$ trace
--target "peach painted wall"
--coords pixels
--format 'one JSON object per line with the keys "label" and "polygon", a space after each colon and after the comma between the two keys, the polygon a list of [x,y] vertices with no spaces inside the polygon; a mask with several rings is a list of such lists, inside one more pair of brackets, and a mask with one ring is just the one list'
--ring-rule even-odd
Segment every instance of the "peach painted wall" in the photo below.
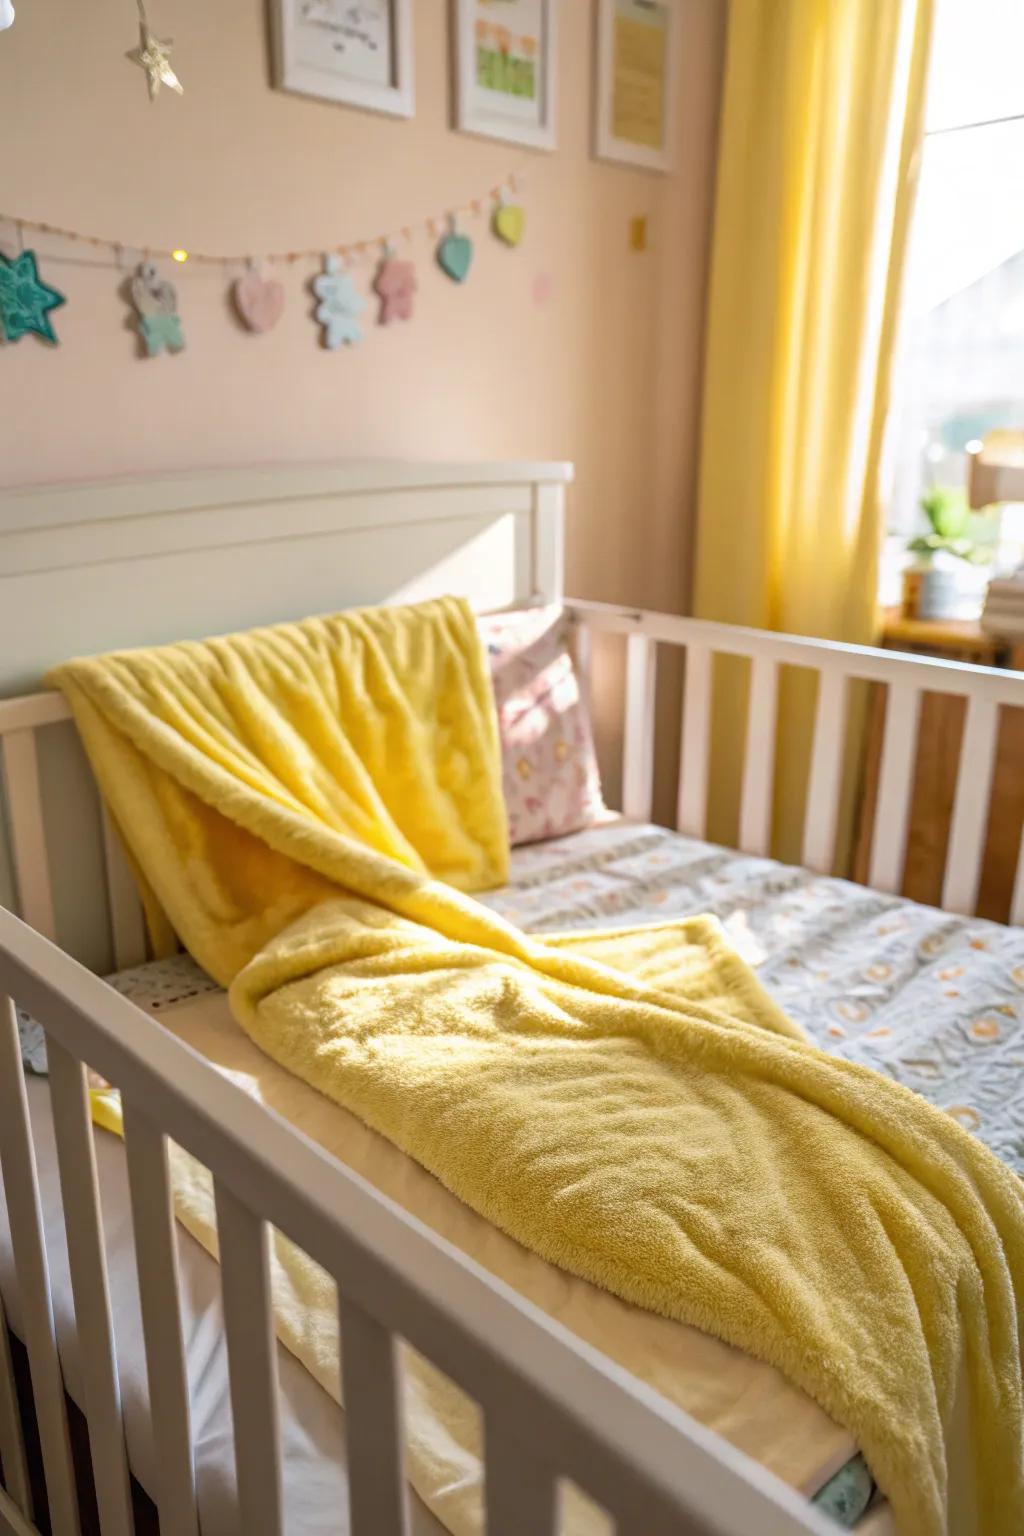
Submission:
{"label": "peach painted wall", "polygon": [[[188,350],[179,357],[139,360],[115,270],[53,259],[68,249],[37,236],[43,271],[69,298],[55,318],[62,344],[54,351],[30,337],[0,350],[0,482],[4,485],[196,467],[358,456],[567,458],[579,467],[570,503],[569,590],[597,598],[680,607],[686,592],[701,331],[724,0],[679,0],[684,14],[678,172],[668,178],[595,163],[589,153],[593,11],[590,0],[562,0],[559,149],[547,156],[454,133],[449,126],[446,0],[415,0],[417,111],[413,121],[395,120],[273,91],[262,0],[150,0],[155,31],[172,35],[185,96],[147,100],[143,75],[122,57],[136,40],[132,0],[19,0],[15,25],[0,36],[0,211],[156,245],[258,251],[363,238],[476,194],[515,167],[526,167],[527,238],[516,252],[502,247],[480,227],[476,261],[466,288],[458,289],[436,271],[425,239],[416,245],[421,291],[414,323],[370,331],[363,345],[342,355],[321,349],[311,315],[307,266],[285,274],[289,305],[276,331],[262,338],[243,333],[230,315],[221,271],[191,266],[178,275]],[[651,250],[629,250],[629,220],[639,214],[650,220]],[[13,227],[0,223],[0,249],[13,250]]]}

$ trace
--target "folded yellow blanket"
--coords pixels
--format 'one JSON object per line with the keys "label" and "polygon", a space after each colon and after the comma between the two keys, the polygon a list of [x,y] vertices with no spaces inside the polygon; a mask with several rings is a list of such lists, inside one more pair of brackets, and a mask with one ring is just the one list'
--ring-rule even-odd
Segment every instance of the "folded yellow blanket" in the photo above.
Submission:
{"label": "folded yellow blanket", "polygon": [[173,952],[177,939],[223,985],[294,917],[337,890],[339,856],[345,865],[344,885],[384,903],[422,888],[426,872],[460,889],[483,889],[505,881],[508,851],[496,722],[487,665],[469,608],[452,598],[414,607],[358,611],[190,643],[77,660],[53,670],[46,680],[66,694],[105,799],[136,868],[157,953]]}
{"label": "folded yellow blanket", "polygon": [[[347,615],[222,640],[72,663],[54,674],[71,701],[104,793],[156,903],[205,968],[231,986],[234,1015],[266,1053],[392,1139],[476,1210],[541,1255],[637,1304],[701,1327],[777,1366],[856,1436],[905,1533],[1010,1536],[1024,1527],[1024,1459],[1019,1298],[1024,1297],[1024,1186],[956,1123],[892,1081],[810,1047],[705,924],[544,941],[528,939],[459,892],[503,877],[504,840],[495,734],[484,662],[467,609],[449,600],[413,609]],[[966,1423],[967,1462],[950,1475],[950,1447]]]}

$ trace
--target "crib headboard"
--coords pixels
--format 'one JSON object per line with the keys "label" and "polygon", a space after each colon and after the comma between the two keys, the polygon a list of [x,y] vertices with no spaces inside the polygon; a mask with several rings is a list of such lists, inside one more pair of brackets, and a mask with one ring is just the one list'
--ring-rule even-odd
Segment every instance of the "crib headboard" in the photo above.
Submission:
{"label": "crib headboard", "polygon": [[[24,780],[38,771],[45,847],[30,849],[24,881],[48,872],[56,935],[63,947],[95,970],[110,969],[115,951],[106,904],[96,900],[114,857],[80,747],[60,701],[2,702],[37,689],[46,667],[73,655],[198,637],[360,605],[414,601],[449,591],[466,596],[479,610],[562,598],[564,494],[573,470],[563,463],[351,463],[219,470],[0,492],[0,704],[8,732],[3,739],[6,774]],[[19,909],[8,825],[0,838],[0,904]]]}

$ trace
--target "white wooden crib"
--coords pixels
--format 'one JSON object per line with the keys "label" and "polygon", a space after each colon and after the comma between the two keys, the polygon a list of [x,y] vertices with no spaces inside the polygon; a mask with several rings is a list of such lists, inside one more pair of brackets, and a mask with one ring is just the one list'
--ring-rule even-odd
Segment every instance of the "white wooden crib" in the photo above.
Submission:
{"label": "white wooden crib", "polygon": [[[0,692],[0,734],[10,851],[10,911],[0,911],[0,1150],[52,1530],[76,1536],[80,1521],[13,998],[45,1026],[93,1476],[103,1536],[128,1536],[133,1526],[84,1063],[121,1088],[140,1291],[154,1430],[160,1453],[156,1497],[163,1536],[199,1531],[167,1154],[168,1136],[203,1161],[215,1177],[241,1529],[276,1536],[283,1528],[274,1335],[269,1301],[268,1222],[286,1233],[338,1281],[351,1510],[337,1524],[359,1536],[398,1536],[409,1529],[394,1341],[405,1338],[467,1390],[484,1409],[488,1536],[549,1536],[557,1530],[556,1483],[569,1477],[608,1510],[620,1533],[784,1536],[832,1530],[801,1498],[488,1275],[244,1093],[91,972],[143,960],[145,935],[131,875],[93,792],[60,697],[31,691],[44,668],[70,654],[182,638],[348,606],[461,591],[482,609],[562,598],[564,465],[371,465],[239,471],[0,495]],[[909,815],[918,710],[926,690],[961,695],[969,701],[942,896],[947,909],[968,913],[976,903],[1000,708],[1024,704],[1024,676],[573,601],[583,668],[598,633],[626,637],[622,810],[648,819],[654,772],[656,663],[663,649],[685,653],[677,825],[698,838],[705,832],[714,656],[747,657],[752,670],[738,841],[751,854],[769,851],[775,724],[781,669],[791,665],[818,674],[817,713],[804,825],[803,862],[830,871],[838,822],[847,688],[860,678],[885,686],[889,696],[870,872],[874,887],[898,891]],[[0,1306],[0,1532],[37,1530],[5,1321]],[[1024,860],[1018,866],[1012,921],[1024,915]]]}

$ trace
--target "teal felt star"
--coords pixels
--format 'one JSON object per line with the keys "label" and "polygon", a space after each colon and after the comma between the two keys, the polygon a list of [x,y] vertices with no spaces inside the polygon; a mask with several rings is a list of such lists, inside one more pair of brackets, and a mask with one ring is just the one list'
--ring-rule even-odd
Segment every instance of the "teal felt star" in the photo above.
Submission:
{"label": "teal felt star", "polygon": [[30,330],[55,345],[58,340],[47,313],[64,304],[65,296],[39,279],[35,252],[25,249],[17,257],[9,258],[0,253],[0,329],[8,342],[16,342]]}

